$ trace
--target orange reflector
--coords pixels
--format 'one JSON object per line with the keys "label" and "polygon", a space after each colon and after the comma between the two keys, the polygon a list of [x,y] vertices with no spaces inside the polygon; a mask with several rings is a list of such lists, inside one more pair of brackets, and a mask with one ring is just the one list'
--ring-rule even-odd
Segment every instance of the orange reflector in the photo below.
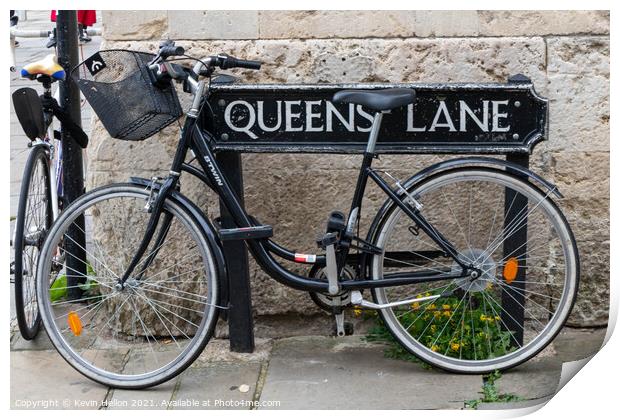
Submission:
{"label": "orange reflector", "polygon": [[509,284],[516,278],[518,270],[518,261],[516,258],[512,257],[510,258],[509,258],[505,264],[503,271],[503,276],[507,283]]}
{"label": "orange reflector", "polygon": [[82,324],[80,319],[78,315],[75,311],[71,311],[68,315],[68,324],[71,330],[74,334],[74,335],[78,336],[81,334],[82,330]]}

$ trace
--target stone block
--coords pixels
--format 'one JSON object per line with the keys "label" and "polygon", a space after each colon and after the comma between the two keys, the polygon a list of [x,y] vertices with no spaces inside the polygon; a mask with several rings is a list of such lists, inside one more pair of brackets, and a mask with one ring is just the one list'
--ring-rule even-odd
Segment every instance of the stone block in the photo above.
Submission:
{"label": "stone block", "polygon": [[168,20],[166,11],[133,10],[119,10],[115,11],[109,10],[102,11],[103,35],[106,40],[137,40],[160,39],[164,37],[168,29]]}
{"label": "stone block", "polygon": [[553,167],[553,171],[548,174],[548,178],[553,182],[557,184],[560,190],[567,198],[574,199],[597,199],[601,200],[605,199],[609,200],[610,182],[610,164],[608,152],[576,152],[563,151],[551,153],[551,160]]}
{"label": "stone block", "polygon": [[548,40],[548,63],[549,129],[549,146],[551,150],[609,151],[609,40],[605,37],[581,37],[579,38],[553,38]]}
{"label": "stone block", "polygon": [[608,11],[543,10],[529,11],[512,11],[478,11],[479,19],[480,35],[487,36],[558,35],[583,34],[609,34],[610,16]]}
{"label": "stone block", "polygon": [[194,39],[254,39],[258,38],[258,11],[236,10],[227,11],[207,10],[203,11],[171,10],[168,14],[171,39],[179,40]]}
{"label": "stone block", "polygon": [[480,35],[480,21],[477,10],[462,10],[458,11],[440,10],[435,10],[431,11],[415,11],[415,37],[461,37],[476,36]]}
{"label": "stone block", "polygon": [[259,12],[260,39],[306,39],[329,38],[357,38],[376,37],[380,38],[397,37],[413,37],[416,24],[416,11],[381,11],[359,10],[342,11],[330,10],[299,10],[293,11],[274,10]]}

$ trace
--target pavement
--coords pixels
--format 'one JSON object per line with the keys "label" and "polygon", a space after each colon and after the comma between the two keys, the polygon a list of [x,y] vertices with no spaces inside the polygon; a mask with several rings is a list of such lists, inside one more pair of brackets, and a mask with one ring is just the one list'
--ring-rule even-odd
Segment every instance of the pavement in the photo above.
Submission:
{"label": "pavement", "polygon": [[[480,399],[483,382],[483,376],[451,374],[435,369],[427,369],[416,363],[385,358],[383,344],[368,343],[361,335],[339,338],[323,336],[305,336],[276,339],[258,338],[255,352],[248,354],[230,352],[228,340],[216,339],[211,341],[201,356],[185,372],[168,382],[147,390],[125,390],[113,389],[94,383],[74,370],[58,355],[43,332],[36,340],[29,343],[14,333],[11,345],[11,407],[17,409],[25,408],[124,409],[443,409],[469,409],[468,401]],[[518,367],[504,373],[496,382],[499,393],[509,393],[518,397],[518,401],[503,403],[480,403],[477,409],[507,409],[529,407],[547,401],[555,394],[560,378],[562,363],[589,357],[601,347],[606,329],[564,329],[551,345],[537,357]]]}

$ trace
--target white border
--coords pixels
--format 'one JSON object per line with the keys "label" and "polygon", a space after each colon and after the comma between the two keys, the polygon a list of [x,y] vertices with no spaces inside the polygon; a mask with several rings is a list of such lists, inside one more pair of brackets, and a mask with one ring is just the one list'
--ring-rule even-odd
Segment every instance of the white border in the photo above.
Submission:
{"label": "white border", "polygon": [[[611,283],[612,300],[607,344],[582,370],[576,378],[570,381],[547,405],[531,414],[532,419],[565,418],[588,418],[608,416],[617,411],[620,344],[617,334],[609,337],[617,318],[618,310],[618,283],[614,276],[616,270],[612,266]],[[522,0],[517,3],[505,3],[496,1],[458,1],[436,0],[430,3],[388,0],[377,2],[346,0],[315,0],[311,2],[289,2],[282,0],[264,0],[260,2],[229,0],[223,3],[213,2],[188,2],[186,8],[200,9],[327,9],[372,10],[380,7],[384,9],[408,9],[414,7],[424,9],[431,5],[436,9],[522,9],[526,10],[545,9],[612,9],[612,41],[615,36],[615,2],[596,0],[586,2],[568,1],[557,2],[537,0]],[[503,418],[514,417],[526,414],[533,409],[506,411],[481,411],[445,412],[418,411],[414,413],[400,412],[341,412],[338,416],[360,418],[390,417],[441,418],[449,417]],[[186,6],[180,2],[153,0],[139,4],[119,0],[95,1],[70,1],[62,0],[53,2],[53,6],[59,8],[88,8],[124,10],[130,5],[132,10],[161,9],[173,9],[177,6]],[[109,412],[69,412],[45,413],[14,411],[9,415],[13,418],[46,417],[77,418],[81,419],[104,416]],[[4,118],[3,123],[5,141],[2,145],[5,159],[10,158],[10,125],[6,117],[10,113],[9,87],[6,82],[3,86],[5,99],[2,104]],[[220,419],[253,416],[275,418],[290,418],[291,413],[281,412],[220,412],[215,415]],[[2,366],[4,405],[7,411],[9,406],[9,345],[3,348],[3,358],[6,362]],[[613,194],[616,185],[612,182],[618,174],[615,144],[611,142],[611,209],[617,209],[617,194]],[[3,239],[9,237],[8,228],[9,205],[0,206],[0,219],[5,221],[1,226]],[[3,197],[9,197],[9,163],[1,166]],[[14,3],[12,7],[26,6],[30,9],[47,9],[50,5],[49,1],[34,0],[27,3]],[[9,261],[9,244],[5,239],[2,243],[3,266],[7,268]],[[316,418],[325,414],[312,412],[296,412],[295,418]],[[189,418],[203,418],[210,415],[204,412],[183,412],[183,416]],[[8,311],[9,284],[5,276],[4,296],[5,314]],[[610,108],[614,109],[617,102],[615,85],[612,78]],[[168,412],[149,412],[149,416],[168,419],[175,414]],[[611,261],[619,261],[618,249],[612,239],[611,246]],[[618,136],[614,117],[610,119],[612,139]],[[611,67],[615,69],[618,62],[612,42]],[[617,224],[612,217],[611,234],[615,239],[617,232]],[[116,419],[125,417],[127,413],[111,413]],[[8,40],[8,25],[3,25],[4,37]],[[5,58],[9,54],[7,41],[5,45]],[[36,381],[36,371],[32,378]]]}

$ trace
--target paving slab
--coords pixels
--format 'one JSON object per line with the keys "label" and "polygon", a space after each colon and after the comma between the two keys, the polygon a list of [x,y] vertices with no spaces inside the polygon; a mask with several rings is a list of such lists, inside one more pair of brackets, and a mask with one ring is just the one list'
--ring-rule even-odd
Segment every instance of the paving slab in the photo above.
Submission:
{"label": "paving slab", "polygon": [[108,388],[91,381],[79,373],[70,366],[54,351],[24,351],[22,352],[11,352],[10,361],[11,388],[10,407],[16,409],[45,409],[97,409],[105,399],[108,392]]}
{"label": "paving slab", "polygon": [[268,361],[272,350],[273,340],[264,338],[255,338],[255,348],[253,353],[239,353],[230,351],[230,341],[222,339],[211,339],[199,357],[192,365],[192,367],[204,367],[212,365],[215,362],[256,362],[258,363]]}
{"label": "paving slab", "polygon": [[539,361],[529,362],[503,373],[501,378],[496,381],[496,386],[500,393],[512,394],[526,400],[545,398],[549,398],[555,395],[559,382],[561,374],[561,361],[553,358],[547,358]]}
{"label": "paving slab", "polygon": [[345,338],[309,337],[286,339],[275,342],[264,387],[260,396],[261,401],[280,401],[280,406],[273,408],[291,409],[463,409],[464,401],[478,398],[483,379],[478,375],[456,375],[434,370],[427,370],[415,363],[384,358],[382,345],[366,343],[360,335]]}
{"label": "paving slab", "polygon": [[589,357],[595,354],[601,349],[606,333],[607,328],[587,329],[571,328],[565,327],[553,341],[554,348],[557,354],[557,358],[563,362],[579,360]]}
{"label": "paving slab", "polygon": [[582,329],[564,328],[553,342],[553,353],[546,357],[537,357],[515,368],[503,373],[501,378],[496,381],[498,389],[501,393],[508,393],[516,395],[526,400],[550,398],[556,393],[561,376],[562,364],[569,361],[579,360],[591,356],[599,350],[604,339],[606,329],[586,330]]}
{"label": "paving slab", "polygon": [[180,378],[180,384],[171,402],[170,409],[248,409],[252,408],[252,403],[261,370],[261,363],[252,362],[244,363],[219,362],[202,367],[190,367]]}
{"label": "paving slab", "polygon": [[13,338],[11,345],[11,351],[30,351],[49,350],[53,350],[54,348],[43,326],[41,326],[41,330],[35,339],[31,340],[25,340],[18,331]]}
{"label": "paving slab", "polygon": [[167,408],[180,379],[176,378],[158,386],[143,390],[132,390],[116,389],[112,391],[104,404],[104,409],[111,410],[158,410]]}

